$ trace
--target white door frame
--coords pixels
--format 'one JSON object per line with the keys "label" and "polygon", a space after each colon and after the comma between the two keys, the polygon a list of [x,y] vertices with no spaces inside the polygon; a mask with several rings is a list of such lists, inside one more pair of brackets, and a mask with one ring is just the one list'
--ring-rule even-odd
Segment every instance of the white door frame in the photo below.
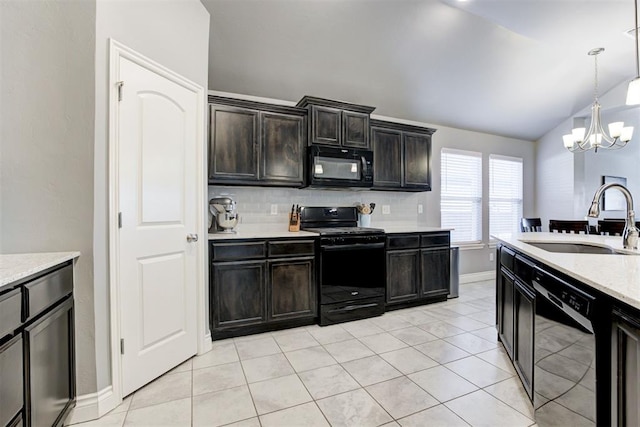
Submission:
{"label": "white door frame", "polygon": [[[111,400],[117,406],[122,400],[120,337],[121,318],[119,310],[120,305],[119,282],[119,246],[118,217],[119,207],[118,156],[119,150],[117,109],[118,105],[119,58],[125,58],[164,77],[196,94],[201,107],[198,111],[196,119],[198,124],[197,137],[200,142],[196,147],[197,164],[195,164],[197,181],[196,188],[198,193],[197,222],[199,239],[196,244],[197,332],[198,342],[196,347],[199,355],[212,349],[211,335],[207,324],[206,273],[208,269],[206,260],[207,228],[207,188],[205,184],[206,157],[205,152],[206,123],[205,118],[206,105],[205,90],[200,86],[133,50],[110,38],[109,43],[109,98],[108,151],[109,233],[109,276],[110,314],[110,343],[112,392],[115,398]],[[114,408],[104,408],[105,413]],[[99,416],[103,415],[102,407]]]}

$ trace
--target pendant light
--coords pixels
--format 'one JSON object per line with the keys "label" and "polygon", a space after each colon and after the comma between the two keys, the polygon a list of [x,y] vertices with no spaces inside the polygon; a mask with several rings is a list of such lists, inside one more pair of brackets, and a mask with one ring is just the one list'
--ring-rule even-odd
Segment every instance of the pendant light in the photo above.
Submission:
{"label": "pendant light", "polygon": [[638,41],[638,4],[637,0],[635,0],[634,3],[635,7],[634,8],[635,24],[634,28],[635,38],[635,46],[636,68],[636,77],[629,83],[626,101],[626,105],[640,105],[640,57]]}
{"label": "pendant light", "polygon": [[588,130],[584,123],[584,119],[574,119],[574,125],[571,134],[563,135],[563,141],[565,148],[572,152],[580,152],[594,149],[595,153],[599,149],[618,149],[624,147],[632,137],[633,127],[624,127],[624,122],[613,122],[608,125],[609,135],[603,128],[601,117],[601,106],[598,99],[598,77],[597,56],[604,51],[604,48],[596,48],[589,51],[588,55],[593,56],[595,64],[595,76],[594,99],[591,109],[591,122]]}

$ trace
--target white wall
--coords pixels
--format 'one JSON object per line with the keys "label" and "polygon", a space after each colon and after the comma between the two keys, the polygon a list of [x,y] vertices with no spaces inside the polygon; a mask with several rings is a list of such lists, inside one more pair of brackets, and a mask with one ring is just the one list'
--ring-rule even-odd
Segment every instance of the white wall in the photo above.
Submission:
{"label": "white wall", "polygon": [[109,332],[108,231],[108,188],[107,184],[108,150],[107,140],[108,136],[108,94],[107,89],[109,62],[108,44],[110,37],[118,41],[203,87],[207,88],[208,70],[209,14],[199,0],[169,0],[152,2],[139,0],[98,0],[96,10],[95,103],[95,186],[94,248],[95,254],[95,324],[98,390],[110,384]]}
{"label": "white wall", "polygon": [[94,335],[93,250],[93,224],[94,92],[95,28],[96,6],[94,1],[0,1],[1,72],[0,85],[1,122],[0,145],[1,216],[0,229],[0,249],[2,253],[68,251],[79,250],[82,254],[77,264],[75,285],[78,392],[82,394],[96,391],[96,377]]}

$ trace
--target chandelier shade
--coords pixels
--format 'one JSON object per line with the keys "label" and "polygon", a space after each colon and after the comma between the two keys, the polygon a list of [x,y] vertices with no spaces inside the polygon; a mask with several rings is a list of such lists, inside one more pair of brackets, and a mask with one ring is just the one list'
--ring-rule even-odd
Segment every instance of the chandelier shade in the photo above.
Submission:
{"label": "chandelier shade", "polygon": [[633,127],[625,127],[623,122],[613,122],[608,125],[608,133],[604,129],[601,117],[601,106],[598,99],[598,77],[597,56],[604,51],[604,48],[595,48],[588,52],[589,55],[594,57],[595,69],[594,100],[591,109],[591,122],[587,129],[585,118],[574,118],[573,128],[571,134],[563,135],[563,144],[565,148],[571,152],[581,152],[593,149],[596,153],[600,149],[618,149],[623,147],[631,140],[633,133]]}

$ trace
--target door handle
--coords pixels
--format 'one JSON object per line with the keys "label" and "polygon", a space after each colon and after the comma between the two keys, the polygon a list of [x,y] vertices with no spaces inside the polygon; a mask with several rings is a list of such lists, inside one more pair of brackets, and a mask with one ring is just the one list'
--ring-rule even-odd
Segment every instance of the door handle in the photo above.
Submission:
{"label": "door handle", "polygon": [[196,234],[188,234],[186,238],[189,243],[197,242],[198,240],[198,235]]}

